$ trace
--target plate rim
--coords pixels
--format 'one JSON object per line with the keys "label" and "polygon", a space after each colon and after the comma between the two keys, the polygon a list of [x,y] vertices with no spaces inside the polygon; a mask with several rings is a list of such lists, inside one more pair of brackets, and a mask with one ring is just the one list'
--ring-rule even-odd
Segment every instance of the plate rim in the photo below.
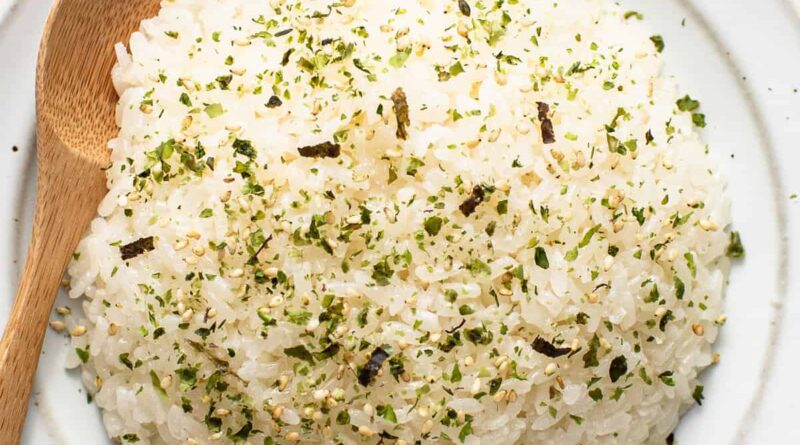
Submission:
{"label": "plate rim", "polygon": [[[723,57],[729,70],[736,74],[737,84],[749,106],[754,110],[753,119],[760,142],[759,149],[767,162],[770,175],[769,181],[775,208],[780,242],[779,267],[777,274],[778,292],[771,308],[771,319],[768,338],[768,348],[762,362],[758,384],[750,399],[747,410],[739,421],[733,444],[744,444],[753,429],[752,425],[758,420],[760,407],[763,403],[777,357],[776,351],[779,338],[784,330],[785,314],[782,309],[788,298],[789,281],[788,276],[791,251],[791,238],[788,229],[788,207],[785,199],[786,191],[784,178],[778,166],[779,153],[776,147],[765,117],[763,106],[758,102],[750,84],[743,80],[743,71],[727,50],[714,24],[689,0],[677,0],[691,15],[691,17],[713,43],[717,52]],[[800,18],[788,0],[781,0],[779,4],[790,9],[789,14],[800,27]],[[799,5],[800,0],[791,0],[795,7]]]}

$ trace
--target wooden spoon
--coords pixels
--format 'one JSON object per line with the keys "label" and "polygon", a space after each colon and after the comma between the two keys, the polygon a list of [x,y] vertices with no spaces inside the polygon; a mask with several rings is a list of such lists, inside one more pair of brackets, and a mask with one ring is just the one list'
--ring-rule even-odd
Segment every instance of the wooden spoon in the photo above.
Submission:
{"label": "wooden spoon", "polygon": [[143,19],[155,15],[159,7],[159,0],[56,0],[44,31],[39,54],[36,82],[38,169],[37,201],[28,255],[18,292],[0,347],[0,445],[19,443],[28,405],[29,396],[51,310],[68,261],[89,222],[96,214],[97,206],[107,191],[103,169],[110,160],[106,142],[118,132],[115,120],[116,95],[111,82],[110,72],[115,62],[114,44],[127,38]]}

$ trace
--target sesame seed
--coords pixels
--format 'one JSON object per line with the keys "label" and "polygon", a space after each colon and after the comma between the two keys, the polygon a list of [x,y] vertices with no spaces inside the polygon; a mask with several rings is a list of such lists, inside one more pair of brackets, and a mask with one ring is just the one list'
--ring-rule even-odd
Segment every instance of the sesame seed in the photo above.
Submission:
{"label": "sesame seed", "polygon": [[319,322],[318,318],[312,318],[307,324],[305,328],[306,332],[312,332],[318,328],[320,323]]}
{"label": "sesame seed", "polygon": [[457,32],[460,36],[465,38],[468,37],[469,30],[465,22],[462,21],[458,23],[457,28]]}
{"label": "sesame seed", "polygon": [[496,142],[499,138],[503,130],[499,129],[493,129],[489,134],[488,140],[491,144],[492,143]]}
{"label": "sesame seed", "polygon": [[507,399],[509,403],[513,403],[516,399],[517,398],[517,394],[515,390],[510,390],[507,394]]}
{"label": "sesame seed", "polygon": [[372,405],[368,403],[366,403],[363,407],[362,409],[364,413],[368,416],[372,416],[374,413],[374,409]]}
{"label": "sesame seed", "polygon": [[181,322],[185,323],[190,322],[192,318],[194,313],[192,309],[190,308],[183,312],[181,316]]}
{"label": "sesame seed", "polygon": [[508,80],[507,75],[504,73],[500,71],[495,71],[494,74],[495,80],[497,84],[501,86],[506,84]]}
{"label": "sesame seed", "polygon": [[604,260],[603,266],[605,271],[609,271],[612,267],[614,263],[614,257],[607,255]]}
{"label": "sesame seed", "polygon": [[283,296],[277,295],[279,296],[276,296],[272,297],[269,303],[269,307],[274,308],[282,305],[285,301]]}
{"label": "sesame seed", "polygon": [[52,329],[56,332],[63,332],[65,328],[65,324],[61,321],[57,320],[51,320],[49,324],[51,328]]}
{"label": "sesame seed", "polygon": [[365,426],[360,426],[358,429],[359,434],[364,437],[367,438],[373,437],[374,433],[369,427]]}
{"label": "sesame seed", "polygon": [[470,392],[473,396],[479,393],[481,388],[481,383],[480,379],[476,378],[473,382]]}
{"label": "sesame seed", "polygon": [[403,153],[401,150],[395,149],[390,149],[386,150],[386,156],[390,157],[391,158],[397,158],[401,157]]}
{"label": "sesame seed", "polygon": [[279,379],[279,389],[282,391],[286,389],[288,385],[289,381],[288,377],[284,375],[281,375]]}

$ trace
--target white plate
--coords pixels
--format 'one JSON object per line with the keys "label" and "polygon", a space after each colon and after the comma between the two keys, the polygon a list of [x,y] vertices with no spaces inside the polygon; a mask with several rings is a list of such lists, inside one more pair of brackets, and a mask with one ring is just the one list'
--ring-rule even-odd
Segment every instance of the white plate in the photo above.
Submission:
{"label": "white plate", "polygon": [[[705,136],[730,181],[735,227],[742,232],[748,258],[734,268],[727,300],[729,320],[718,345],[723,361],[705,375],[706,403],[687,414],[676,435],[682,445],[731,444],[800,444],[800,428],[795,417],[800,410],[800,387],[794,374],[800,365],[800,325],[794,321],[800,316],[800,209],[800,199],[790,200],[792,193],[800,193],[800,91],[800,7],[791,0],[623,0],[627,7],[644,12],[655,33],[665,36],[667,71],[676,75],[683,89],[700,99],[710,120]],[[0,176],[5,199],[0,200],[0,268],[6,276],[0,283],[0,326],[4,325],[15,292],[29,234],[34,188],[34,72],[37,43],[51,0],[27,0],[12,8],[13,0],[0,0]],[[108,444],[96,407],[88,403],[76,373],[63,370],[66,339],[49,331],[44,348],[23,443],[39,445]]]}

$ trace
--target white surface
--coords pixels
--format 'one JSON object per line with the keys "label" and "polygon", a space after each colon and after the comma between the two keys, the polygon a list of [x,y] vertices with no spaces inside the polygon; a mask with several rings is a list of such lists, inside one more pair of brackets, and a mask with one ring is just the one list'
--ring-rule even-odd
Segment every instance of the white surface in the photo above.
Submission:
{"label": "white surface", "polygon": [[[676,435],[681,445],[720,444],[800,444],[800,429],[795,418],[800,409],[800,394],[795,377],[800,346],[800,324],[793,322],[800,314],[800,228],[800,200],[789,201],[789,194],[800,193],[800,146],[800,73],[800,21],[789,0],[624,0],[625,6],[644,12],[655,33],[665,36],[667,70],[677,76],[684,90],[701,100],[710,123],[705,138],[719,158],[731,184],[736,228],[741,231],[748,251],[746,261],[734,269],[726,307],[730,318],[719,345],[723,362],[705,375],[707,403],[689,412]],[[29,231],[33,197],[34,129],[33,89],[36,46],[51,0],[26,0],[3,19],[12,0],[0,0],[0,179],[6,198],[0,201],[0,265],[6,279],[0,281],[0,325],[4,325],[16,287]],[[94,404],[89,406],[76,374],[61,369],[66,350],[64,339],[49,332],[36,382],[34,399],[23,444],[107,444]],[[13,144],[21,149],[12,153]]]}
{"label": "white surface", "polygon": [[2,23],[5,18],[9,13],[12,8],[17,1],[18,0],[0,0],[0,23]]}

